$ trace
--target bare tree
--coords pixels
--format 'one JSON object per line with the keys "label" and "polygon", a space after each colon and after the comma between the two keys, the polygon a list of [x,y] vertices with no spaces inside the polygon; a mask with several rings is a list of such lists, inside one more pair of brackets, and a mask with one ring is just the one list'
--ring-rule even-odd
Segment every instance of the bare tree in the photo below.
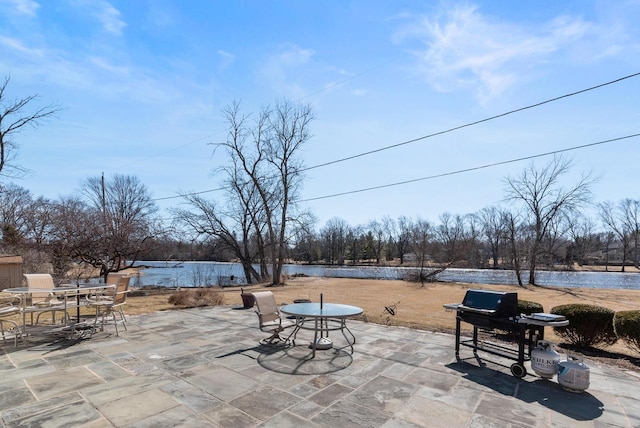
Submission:
{"label": "bare tree", "polygon": [[292,226],[295,254],[294,259],[304,261],[308,263],[317,262],[321,257],[321,252],[320,243],[314,230],[314,226],[318,220],[310,212],[308,215],[303,217],[304,221],[296,221]]}
{"label": "bare tree", "polygon": [[64,276],[71,268],[74,261],[82,262],[85,254],[93,254],[97,249],[102,247],[103,226],[103,217],[100,211],[90,209],[87,203],[77,196],[61,197],[54,205],[53,211],[54,215],[52,220],[55,226],[53,230],[50,244],[54,274],[59,277]]}
{"label": "bare tree", "polygon": [[482,253],[481,234],[482,236],[482,226],[479,217],[474,214],[468,214],[463,217],[464,222],[463,235],[463,258],[466,257],[467,262],[471,268],[477,268],[486,267],[486,260]]}
{"label": "bare tree", "polygon": [[450,265],[465,256],[462,253],[463,242],[465,233],[463,218],[459,215],[453,215],[450,213],[446,212],[440,215],[440,223],[435,229],[436,238],[441,250],[438,259],[438,261],[446,265]]}
{"label": "bare tree", "polygon": [[261,203],[260,209],[264,214],[268,239],[266,243],[269,253],[272,266],[272,285],[279,284],[287,247],[287,226],[295,211],[295,205],[303,180],[302,165],[298,155],[304,145],[311,137],[309,127],[314,115],[309,106],[297,105],[284,101],[278,103],[272,108],[263,109],[254,125],[250,128],[247,123],[248,117],[240,115],[240,106],[236,103],[224,111],[230,130],[225,146],[231,159],[236,162],[243,175],[238,177],[243,185],[250,184],[255,188]]}
{"label": "bare tree", "polygon": [[262,279],[260,275],[253,266],[253,262],[256,255],[256,246],[252,244],[252,237],[253,223],[249,214],[249,210],[242,209],[238,210],[229,209],[230,215],[226,215],[224,210],[220,210],[214,202],[197,195],[183,195],[192,209],[178,209],[172,210],[178,221],[185,226],[198,237],[202,236],[215,238],[225,249],[230,250],[235,257],[241,262],[245,276],[245,280],[249,284]]}
{"label": "bare tree", "polygon": [[0,227],[2,231],[2,237],[5,244],[15,245],[26,238],[28,233],[26,222],[27,214],[33,202],[31,194],[28,190],[14,184],[0,185]]}
{"label": "bare tree", "polygon": [[397,253],[397,248],[394,241],[395,226],[395,222],[392,218],[388,216],[384,216],[382,220],[382,226],[385,236],[384,238],[385,258],[388,261],[392,261]]}
{"label": "bare tree", "polygon": [[324,226],[320,231],[320,237],[322,249],[322,256],[326,262],[332,265],[336,264],[340,265],[344,264],[345,254],[346,250],[347,234],[349,226],[344,219],[333,217],[326,222]]}
{"label": "bare tree", "polygon": [[413,227],[413,221],[408,217],[404,216],[400,216],[397,221],[397,226],[395,238],[395,243],[399,256],[401,266],[404,262],[405,253],[409,250],[410,246],[411,239]]}
{"label": "bare tree", "polygon": [[[605,202],[598,205],[601,219],[608,229],[614,235],[621,247],[621,261],[622,265],[621,269],[624,273],[626,262],[633,253],[634,265],[637,265],[638,253],[638,229],[640,217],[640,201],[628,199],[623,199],[617,206],[610,202]],[[607,256],[609,249],[607,248]]]}
{"label": "bare tree", "polygon": [[50,240],[52,235],[54,211],[54,206],[52,202],[43,197],[39,197],[30,203],[30,207],[26,212],[24,225],[26,233],[36,250],[43,250]]}
{"label": "bare tree", "polygon": [[380,265],[381,256],[384,245],[384,238],[385,230],[382,223],[375,220],[369,222],[368,227],[369,234],[371,235],[370,245],[371,249],[376,260],[376,265]]}
{"label": "bare tree", "polygon": [[506,238],[509,244],[510,264],[514,271],[519,285],[523,287],[522,272],[523,247],[526,248],[527,236],[527,228],[522,223],[518,215],[510,212],[505,212],[505,232]]}
{"label": "bare tree", "polygon": [[494,206],[482,209],[479,213],[478,216],[480,220],[482,229],[482,234],[484,235],[486,244],[488,244],[489,252],[492,262],[492,268],[497,269],[498,267],[504,241],[507,236],[507,228],[508,224],[507,219],[508,213]]}
{"label": "bare tree", "polygon": [[576,261],[581,266],[585,264],[587,260],[587,255],[591,252],[596,250],[597,238],[595,231],[595,224],[591,217],[582,216],[571,216],[566,219],[568,226],[568,231],[571,242],[567,250],[566,262],[571,269],[573,265]]}
{"label": "bare tree", "polygon": [[419,219],[412,223],[411,236],[411,246],[419,264],[418,279],[424,287],[424,281],[433,277],[438,272],[426,272],[426,267],[427,261],[430,257],[429,252],[430,244],[433,233],[432,226],[427,220]]}
{"label": "bare tree", "polygon": [[507,200],[522,203],[524,207],[524,212],[527,216],[527,220],[533,229],[533,238],[528,252],[529,270],[529,284],[534,285],[538,259],[542,250],[544,240],[549,238],[554,224],[562,214],[577,210],[589,202],[591,195],[590,188],[594,181],[590,174],[584,175],[572,186],[566,189],[560,186],[560,177],[570,169],[570,162],[560,157],[554,157],[550,163],[539,169],[532,164],[524,170],[519,177],[506,177],[507,193]]}
{"label": "bare tree", "polygon": [[[145,250],[151,239],[160,233],[153,217],[157,209],[146,187],[134,176],[117,174],[105,182],[104,177],[91,177],[84,183],[83,192],[87,202],[76,200],[65,200],[61,205],[64,210],[60,210],[63,217],[58,219],[59,226],[59,241],[68,245],[67,255],[100,269],[100,275],[105,277],[110,272],[118,271],[132,266],[138,259],[138,255]],[[70,223],[68,219],[75,215],[82,217]],[[78,210],[77,214],[72,213],[73,208]]]}
{"label": "bare tree", "polygon": [[346,258],[351,260],[351,264],[354,265],[358,264],[363,254],[363,226],[349,226],[346,231]]}
{"label": "bare tree", "polygon": [[627,199],[622,200],[621,207],[623,212],[624,220],[626,227],[632,233],[632,244],[633,260],[635,268],[640,268],[640,250],[639,246],[640,238],[640,200]]}
{"label": "bare tree", "polygon": [[[27,127],[37,127],[45,119],[59,111],[59,107],[53,105],[37,108],[33,111],[28,111],[32,104],[39,96],[33,95],[20,99],[8,100],[6,92],[10,78],[5,76],[4,82],[0,83],[0,173],[9,176],[18,176],[24,170],[16,165],[11,165],[10,162],[15,158],[18,147],[17,143],[14,141],[13,136],[21,132]],[[13,169],[11,173],[6,173],[7,168]]]}

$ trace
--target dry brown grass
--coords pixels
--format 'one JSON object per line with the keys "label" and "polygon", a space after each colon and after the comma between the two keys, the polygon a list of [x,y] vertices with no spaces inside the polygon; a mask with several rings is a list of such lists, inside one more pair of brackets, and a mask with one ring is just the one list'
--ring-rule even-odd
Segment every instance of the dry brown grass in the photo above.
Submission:
{"label": "dry brown grass", "polygon": [[176,291],[169,296],[168,303],[173,305],[185,308],[189,308],[211,306],[215,306],[224,304],[224,293],[218,288],[197,288],[195,289],[184,289]]}

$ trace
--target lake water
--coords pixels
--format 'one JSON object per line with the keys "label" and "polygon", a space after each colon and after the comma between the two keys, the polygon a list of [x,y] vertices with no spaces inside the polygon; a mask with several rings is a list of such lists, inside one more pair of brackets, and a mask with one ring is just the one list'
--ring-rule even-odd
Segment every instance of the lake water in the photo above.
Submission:
{"label": "lake water", "polygon": [[[136,264],[150,267],[142,270],[143,274],[133,280],[133,286],[146,286],[155,285],[171,287],[191,287],[203,285],[245,285],[243,272],[240,264],[212,262],[173,262],[141,261]],[[604,272],[570,272],[538,271],[537,276],[538,285],[564,287],[640,289],[640,273]],[[324,277],[378,279],[402,279],[416,268],[396,267],[365,267],[285,265],[282,272],[287,275],[302,274],[309,276]],[[517,278],[513,270],[466,269],[450,268],[436,276],[441,281],[513,285],[517,285]],[[525,284],[529,277],[525,273],[522,278]]]}

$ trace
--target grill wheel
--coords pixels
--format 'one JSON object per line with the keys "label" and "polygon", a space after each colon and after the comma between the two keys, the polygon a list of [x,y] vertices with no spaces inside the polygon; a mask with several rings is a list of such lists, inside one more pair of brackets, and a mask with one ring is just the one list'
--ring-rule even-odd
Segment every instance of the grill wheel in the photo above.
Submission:
{"label": "grill wheel", "polygon": [[511,373],[518,378],[522,378],[526,376],[527,372],[525,367],[519,363],[515,363],[510,366]]}

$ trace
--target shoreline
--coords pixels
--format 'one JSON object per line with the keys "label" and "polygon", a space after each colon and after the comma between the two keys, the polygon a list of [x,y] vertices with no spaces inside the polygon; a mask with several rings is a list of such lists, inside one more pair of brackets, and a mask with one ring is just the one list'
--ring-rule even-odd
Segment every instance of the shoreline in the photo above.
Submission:
{"label": "shoreline", "polygon": [[[546,286],[572,288],[640,289],[640,272],[628,266],[625,272],[604,270],[604,266],[600,267],[591,266],[572,270],[537,270],[537,286]],[[140,278],[131,282],[146,286],[193,287],[194,278],[198,278],[210,285],[228,287],[250,285],[240,283],[238,279],[245,279],[238,273],[235,279],[231,268],[226,268],[226,275],[220,276],[215,262],[183,262],[185,263],[204,264],[211,263],[209,275],[202,275],[198,267],[192,279],[192,266],[182,266],[185,270],[173,271],[174,266],[162,267],[146,266],[127,269],[122,271],[131,273],[134,278]],[[417,267],[405,266],[353,266],[307,265],[285,265],[283,276],[287,281],[299,277],[314,277],[332,279],[391,280],[402,280],[411,281],[410,276],[417,276]],[[492,269],[449,268],[438,274],[438,283],[466,283],[507,285],[518,286],[515,274],[512,270]],[[147,276],[146,268],[160,269]],[[526,283],[529,272],[523,272],[523,279]],[[230,264],[219,262],[223,265]]]}

